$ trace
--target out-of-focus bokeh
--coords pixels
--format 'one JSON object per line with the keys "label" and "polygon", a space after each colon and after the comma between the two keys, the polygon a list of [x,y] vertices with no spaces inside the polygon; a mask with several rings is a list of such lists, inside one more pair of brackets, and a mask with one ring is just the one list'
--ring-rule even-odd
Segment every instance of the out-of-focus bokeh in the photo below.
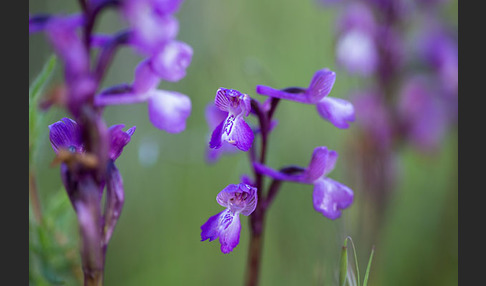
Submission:
{"label": "out-of-focus bokeh", "polygon": [[[247,217],[242,217],[242,231],[239,245],[229,254],[221,254],[218,242],[200,242],[200,226],[211,216],[223,210],[215,201],[217,193],[229,184],[238,183],[241,174],[251,174],[247,154],[242,152],[222,157],[216,164],[208,164],[205,159],[210,133],[204,115],[206,105],[213,100],[218,87],[237,89],[260,100],[265,98],[255,93],[255,85],[260,84],[281,88],[292,86],[307,86],[315,71],[325,67],[336,71],[337,77],[331,96],[348,99],[351,91],[366,87],[366,81],[350,75],[336,64],[335,37],[336,7],[321,5],[316,1],[238,0],[186,0],[177,16],[180,22],[179,39],[191,45],[195,53],[185,78],[175,83],[162,82],[158,88],[181,92],[189,96],[192,102],[192,112],[185,131],[179,134],[169,134],[156,128],[149,122],[146,103],[126,106],[109,106],[104,114],[107,125],[124,124],[128,127],[137,126],[136,132],[117,162],[125,187],[125,205],[107,251],[105,285],[243,285],[249,238]],[[351,171],[355,162],[346,148],[360,143],[356,123],[348,129],[338,129],[322,119],[313,106],[282,101],[274,117],[279,121],[269,140],[268,165],[276,168],[291,164],[306,166],[315,146],[326,146],[340,153],[336,168],[329,176],[351,187],[355,194],[354,204],[338,220],[330,221],[312,208],[312,186],[286,182],[269,211],[266,223],[261,279],[261,285],[337,285],[341,247],[346,236],[351,236],[355,242],[362,277],[373,245],[375,249],[369,285],[457,285],[458,261],[457,245],[458,227],[457,193],[457,125],[449,126],[445,136],[432,152],[422,152],[409,143],[396,147],[394,157],[397,175],[378,229],[373,224],[371,201],[352,178]],[[39,136],[38,151],[34,159],[41,205],[44,209],[63,192],[58,167],[49,167],[54,155],[48,139],[48,125],[66,116],[61,109],[52,108],[47,114],[50,119]],[[103,86],[132,81],[134,68],[142,58],[128,49],[121,49],[116,55]],[[29,36],[29,81],[33,80],[53,52],[42,33]],[[70,13],[80,10],[76,0],[30,0],[29,13]],[[114,32],[126,25],[114,11],[106,11],[95,29],[100,32]],[[457,28],[457,1],[443,1],[440,12],[444,21]],[[59,63],[47,90],[62,82],[61,69]],[[77,224],[72,208],[64,219]],[[47,261],[59,261],[59,253],[47,254]],[[415,23],[413,13],[405,22]]]}

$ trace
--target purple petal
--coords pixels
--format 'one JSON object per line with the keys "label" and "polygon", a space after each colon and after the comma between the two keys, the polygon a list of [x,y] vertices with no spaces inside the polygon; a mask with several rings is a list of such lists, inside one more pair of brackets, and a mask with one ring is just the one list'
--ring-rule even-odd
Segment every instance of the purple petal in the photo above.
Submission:
{"label": "purple petal", "polygon": [[316,104],[317,109],[320,115],[325,119],[331,122],[332,124],[341,129],[349,128],[349,122],[355,121],[355,114],[353,104],[343,99],[330,97],[324,97],[320,102]]}
{"label": "purple petal", "polygon": [[256,92],[259,94],[277,98],[289,100],[308,104],[312,104],[309,100],[309,99],[305,94],[304,92],[300,93],[291,93],[280,90],[275,89],[271,87],[262,85],[257,85],[256,88]]}
{"label": "purple petal", "polygon": [[230,252],[237,246],[239,242],[241,226],[238,213],[233,215],[228,209],[223,219],[222,225],[227,225],[220,233],[220,238],[219,238],[221,245],[221,251],[225,254]]}
{"label": "purple petal", "polygon": [[312,79],[306,92],[306,94],[310,103],[316,103],[318,102],[330,93],[335,81],[336,76],[335,72],[328,69],[317,70]]}
{"label": "purple petal", "polygon": [[239,219],[239,214],[233,213],[228,209],[227,209],[209,218],[207,222],[201,226],[201,241],[208,239],[211,241],[219,237],[219,240],[221,244],[221,251],[226,254],[230,252],[238,245],[239,241],[241,226]]}
{"label": "purple petal", "polygon": [[48,126],[50,131],[49,132],[49,137],[52,147],[56,153],[62,148],[67,149],[74,152],[84,152],[84,147],[82,143],[81,135],[81,131],[79,126],[74,120],[67,118],[63,118],[62,120],[52,124]]}
{"label": "purple petal", "polygon": [[71,75],[85,73],[89,71],[89,58],[88,53],[84,44],[78,35],[76,30],[79,26],[82,20],[78,14],[74,16],[51,18],[46,25],[46,32],[53,47],[57,54],[62,58],[65,63],[65,72]]}
{"label": "purple petal", "polygon": [[217,126],[228,117],[228,112],[222,111],[211,102],[206,106],[205,113],[206,120],[208,124],[210,129],[214,129]]}
{"label": "purple petal", "polygon": [[329,150],[324,145],[320,147],[316,147],[313,152],[311,160],[306,171],[306,178],[310,181],[314,181],[323,176],[327,174],[334,169],[338,156],[337,152],[333,150]]}
{"label": "purple petal", "polygon": [[135,126],[131,128],[126,132],[123,131],[124,125],[122,124],[118,124],[120,125],[115,125],[110,127],[109,130],[111,142],[110,147],[110,157],[112,160],[116,160],[120,155],[122,153],[123,149],[130,141],[131,137],[133,134],[136,128]]}
{"label": "purple petal", "polygon": [[177,19],[170,14],[159,14],[151,1],[129,0],[123,2],[122,10],[125,17],[129,23],[133,31],[130,41],[137,49],[140,52],[144,54],[151,55],[159,49],[163,45],[177,36],[179,25]]}
{"label": "purple petal", "polygon": [[192,57],[193,51],[191,47],[185,43],[177,41],[172,41],[163,46],[163,48],[159,52],[155,54],[151,61],[152,67],[155,73],[160,77],[165,80],[174,82],[178,81],[183,78],[186,74],[186,69],[190,64]]}
{"label": "purple petal", "polygon": [[201,241],[203,241],[209,239],[209,241],[213,241],[215,239],[219,237],[219,232],[220,232],[219,228],[220,218],[226,211],[226,210],[212,216],[200,227],[202,231],[201,234]]}
{"label": "purple petal", "polygon": [[256,188],[246,184],[242,183],[237,185],[233,184],[229,185],[218,194],[216,199],[219,204],[224,207],[229,208],[232,212],[241,213],[246,216],[250,215],[255,209],[257,204],[258,199],[256,192]]}
{"label": "purple petal", "polygon": [[138,64],[135,70],[134,80],[132,85],[134,93],[145,93],[151,90],[156,88],[160,81],[159,76],[153,71],[149,60],[147,59]]}
{"label": "purple petal", "polygon": [[179,133],[186,129],[186,120],[190,114],[191,110],[191,100],[185,95],[177,92],[160,90],[155,90],[151,92],[151,96],[148,101],[148,108],[149,118],[153,125],[158,128],[166,131],[170,133]]}
{"label": "purple petal", "polygon": [[179,10],[183,0],[151,0],[152,5],[156,12],[162,15],[167,14],[173,14],[177,12]]}
{"label": "purple petal", "polygon": [[209,143],[209,147],[215,149],[217,149],[221,147],[222,145],[221,135],[223,130],[223,127],[226,121],[227,120],[223,120],[214,130],[212,133],[211,139]]}
{"label": "purple petal", "polygon": [[244,120],[242,116],[237,116],[230,114],[226,120],[224,126],[222,127],[221,140],[227,141],[229,143],[235,145],[239,149],[246,152],[251,148],[252,143],[254,139],[254,135],[252,130],[248,124]]}
{"label": "purple petal", "polygon": [[353,29],[340,36],[337,42],[336,50],[336,61],[349,72],[352,74],[358,74],[364,76],[372,75],[378,67],[379,56],[375,41],[372,36],[358,29]]}
{"label": "purple petal", "polygon": [[215,149],[211,148],[207,148],[206,155],[207,162],[211,164],[217,162],[221,156],[221,155],[226,154],[234,154],[240,151],[239,150],[236,146],[235,146],[225,141],[222,141],[222,144],[220,148]]}
{"label": "purple petal", "polygon": [[234,197],[234,193],[239,190],[239,186],[235,184],[230,184],[217,194],[216,201],[222,206],[226,208],[229,208],[229,200]]}
{"label": "purple petal", "polygon": [[115,165],[112,163],[108,172],[107,181],[107,188],[105,205],[104,218],[104,242],[108,244],[121,213],[122,208],[124,203],[124,192],[123,181],[121,175]]}
{"label": "purple petal", "polygon": [[348,187],[338,182],[328,178],[316,181],[314,185],[313,197],[313,201],[314,209],[330,219],[334,220],[341,216],[341,210],[342,210],[350,206],[353,201],[353,191]]}

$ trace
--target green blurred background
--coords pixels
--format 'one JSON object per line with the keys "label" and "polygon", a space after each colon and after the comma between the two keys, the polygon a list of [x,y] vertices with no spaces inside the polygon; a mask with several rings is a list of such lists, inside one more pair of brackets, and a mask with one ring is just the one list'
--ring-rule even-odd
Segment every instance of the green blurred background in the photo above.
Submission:
{"label": "green blurred background", "polygon": [[[347,98],[349,91],[358,88],[363,82],[349,76],[335,65],[333,31],[337,9],[320,7],[315,1],[239,0],[186,0],[177,16],[180,22],[179,40],[186,42],[194,48],[194,55],[186,77],[177,83],[161,83],[160,88],[185,93],[192,99],[192,112],[185,131],[179,134],[168,134],[153,127],[148,120],[146,104],[108,107],[105,113],[107,125],[123,123],[128,127],[137,126],[135,134],[117,162],[125,187],[125,205],[107,252],[105,285],[243,285],[249,240],[248,219],[243,217],[240,243],[231,254],[223,255],[219,250],[219,242],[200,242],[200,226],[210,217],[223,209],[215,201],[216,194],[227,185],[238,182],[241,174],[251,174],[246,153],[225,156],[213,166],[204,161],[209,132],[204,113],[206,105],[213,100],[218,87],[238,89],[260,100],[265,98],[254,93],[255,85],[262,84],[278,87],[306,86],[316,70],[327,67],[338,72],[332,96]],[[285,183],[267,215],[261,279],[261,285],[337,285],[341,247],[346,236],[351,236],[355,242],[362,277],[372,246],[375,245],[375,257],[371,268],[370,285],[457,285],[457,127],[450,131],[435,154],[425,155],[408,146],[398,150],[399,176],[386,212],[383,229],[367,238],[360,238],[367,226],[361,224],[366,214],[361,206],[367,195],[353,184],[346,169],[351,164],[345,157],[347,142],[354,140],[356,126],[343,131],[322,120],[312,106],[282,101],[275,116],[280,121],[269,140],[268,164],[276,168],[290,164],[306,165],[315,147],[325,145],[341,154],[336,169],[329,176],[351,187],[355,193],[355,202],[337,221],[330,221],[312,208],[312,186]],[[46,114],[49,119],[41,128],[37,151],[32,166],[36,171],[40,200],[44,211],[54,199],[67,200],[61,185],[58,167],[48,167],[55,155],[49,144],[47,126],[67,115],[55,107]],[[132,81],[134,67],[142,58],[124,47],[117,53],[103,86]],[[43,34],[29,35],[29,82],[33,81],[52,52]],[[76,0],[29,0],[29,13],[70,13],[79,10]],[[113,32],[126,25],[114,11],[103,14],[96,30],[100,32]],[[452,1],[444,10],[447,20],[457,25],[457,1]],[[74,211],[69,208],[65,215],[66,225],[76,238],[77,231]],[[62,82],[62,67],[58,64],[48,89]],[[58,253],[47,254],[46,261],[59,261]],[[80,258],[75,251],[73,261]]]}

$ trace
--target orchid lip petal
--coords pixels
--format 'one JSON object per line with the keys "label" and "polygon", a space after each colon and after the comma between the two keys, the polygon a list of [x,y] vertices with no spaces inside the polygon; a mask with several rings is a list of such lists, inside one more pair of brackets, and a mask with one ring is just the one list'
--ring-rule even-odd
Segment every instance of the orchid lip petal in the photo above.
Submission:
{"label": "orchid lip petal", "polygon": [[190,98],[183,94],[174,91],[154,90],[148,100],[148,108],[149,118],[153,125],[158,128],[170,133],[178,133],[184,131],[186,127],[186,121],[191,112],[191,103]]}
{"label": "orchid lip petal", "polygon": [[235,116],[234,114],[230,114],[225,121],[223,128],[222,126],[221,140],[227,141],[229,143],[236,146],[239,149],[246,152],[251,148],[252,143],[254,139],[254,135],[252,130],[250,126],[245,122],[241,116]]}
{"label": "orchid lip petal", "polygon": [[329,121],[338,128],[343,129],[349,128],[350,125],[349,122],[353,122],[355,119],[355,113],[354,106],[348,101],[340,98],[326,97],[316,104],[317,111],[324,119]]}
{"label": "orchid lip petal", "polygon": [[315,181],[313,196],[313,201],[314,209],[330,219],[334,220],[340,217],[342,210],[348,208],[352,204],[354,195],[352,190],[348,187],[340,183],[329,178],[326,178]]}

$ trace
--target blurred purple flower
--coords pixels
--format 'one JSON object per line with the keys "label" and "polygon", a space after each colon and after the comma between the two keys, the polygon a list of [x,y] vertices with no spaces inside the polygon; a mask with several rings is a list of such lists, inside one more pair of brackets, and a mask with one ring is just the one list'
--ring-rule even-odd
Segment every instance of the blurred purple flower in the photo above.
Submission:
{"label": "blurred purple flower", "polygon": [[171,41],[163,46],[151,59],[151,66],[153,70],[158,76],[164,80],[175,82],[185,77],[187,68],[190,64],[192,57],[193,51],[191,47],[185,43],[177,41]]}
{"label": "blurred purple flower", "polygon": [[216,93],[215,102],[214,100],[215,106],[219,108],[222,112],[227,112],[227,117],[219,123],[213,132],[209,144],[209,148],[220,149],[225,141],[235,146],[242,151],[248,151],[253,143],[254,135],[252,130],[248,124],[244,121],[243,117],[249,115],[251,109],[250,98],[248,95],[233,89],[219,88]]}
{"label": "blurred purple flower", "polygon": [[95,105],[102,106],[117,104],[130,104],[148,101],[148,110],[149,118],[153,125],[158,128],[170,133],[179,133],[186,129],[186,121],[191,112],[191,102],[189,97],[178,92],[172,91],[160,90],[156,89],[160,79],[153,70],[148,59],[146,59],[139,64],[135,71],[135,77],[131,86],[124,86],[121,92],[110,90],[103,92],[95,98]]}
{"label": "blurred purple flower", "polygon": [[356,108],[356,123],[364,130],[366,134],[372,137],[374,142],[381,148],[387,148],[391,146],[393,133],[391,117],[381,94],[373,91],[360,91],[350,96],[353,103]]}
{"label": "blurred purple flower", "polygon": [[238,245],[239,241],[241,226],[239,218],[240,213],[248,217],[255,209],[258,201],[256,188],[246,184],[241,183],[237,185],[231,183],[217,195],[217,202],[222,206],[227,208],[227,209],[209,218],[201,227],[201,241],[207,240],[212,241],[219,237],[219,240],[221,244],[221,251],[226,254],[230,252]]}
{"label": "blurred purple flower", "polygon": [[423,151],[432,151],[439,146],[447,129],[448,122],[448,118],[444,102],[440,97],[437,91],[433,89],[430,79],[419,76],[415,76],[407,81],[402,88],[399,97],[399,114],[405,126],[405,131],[410,141]]}
{"label": "blurred purple flower", "polygon": [[364,76],[371,76],[377,68],[379,60],[378,48],[376,42],[377,25],[374,18],[373,12],[370,7],[362,3],[357,2],[346,5],[343,12],[337,22],[337,29],[338,37],[336,47],[336,59],[337,63],[346,69],[349,73]]}
{"label": "blurred purple flower", "polygon": [[84,23],[84,18],[80,13],[67,16],[56,16],[49,17],[44,26],[44,30],[56,53],[63,62],[64,66],[64,73],[67,86],[67,106],[73,115],[77,116],[80,107],[89,97],[93,95],[97,87],[97,85],[89,69],[90,67],[89,54],[84,44],[77,33],[77,29]]}
{"label": "blurred purple flower", "polygon": [[457,96],[458,84],[458,49],[457,38],[454,37],[452,31],[449,31],[445,26],[432,16],[426,18],[424,25],[424,29],[420,30],[417,36],[416,46],[418,50],[418,54],[421,59],[436,71],[441,81],[445,91],[450,94]]}
{"label": "blurred purple flower", "polygon": [[128,22],[133,32],[130,41],[139,52],[150,56],[154,54],[163,46],[177,36],[179,28],[178,20],[172,14],[178,11],[182,1],[178,0],[125,0],[122,6],[122,12],[125,18]]}
{"label": "blurred purple flower", "polygon": [[263,174],[278,180],[290,181],[314,185],[313,198],[313,205],[315,210],[321,213],[326,217],[333,220],[339,218],[343,209],[347,208],[352,204],[354,195],[352,190],[348,187],[327,177],[327,174],[333,170],[338,157],[337,151],[332,150],[328,150],[327,147],[322,146],[315,148],[308,166],[305,171],[299,174],[293,175],[286,174],[275,170],[256,162],[253,163],[256,170]]}
{"label": "blurred purple flower", "polygon": [[330,93],[335,81],[336,76],[334,72],[326,68],[317,71],[314,75],[307,89],[298,87],[293,87],[281,90],[275,89],[271,87],[257,84],[256,91],[259,94],[277,98],[290,100],[307,104],[315,104],[318,112],[324,119],[329,121],[337,127],[342,129],[350,127],[348,122],[354,121],[354,108],[352,104],[346,100],[327,96]]}
{"label": "blurred purple flower", "polygon": [[[49,125],[49,137],[53,150],[58,154],[60,149],[65,149],[73,153],[84,153],[86,149],[83,142],[80,126],[75,121],[69,118],[63,118],[62,120]],[[122,131],[124,127],[123,123],[118,125],[114,125],[109,128],[110,149],[109,154],[110,159],[114,161],[119,157],[123,149],[130,141],[131,137],[135,131],[136,127],[134,126],[126,131]]]}

